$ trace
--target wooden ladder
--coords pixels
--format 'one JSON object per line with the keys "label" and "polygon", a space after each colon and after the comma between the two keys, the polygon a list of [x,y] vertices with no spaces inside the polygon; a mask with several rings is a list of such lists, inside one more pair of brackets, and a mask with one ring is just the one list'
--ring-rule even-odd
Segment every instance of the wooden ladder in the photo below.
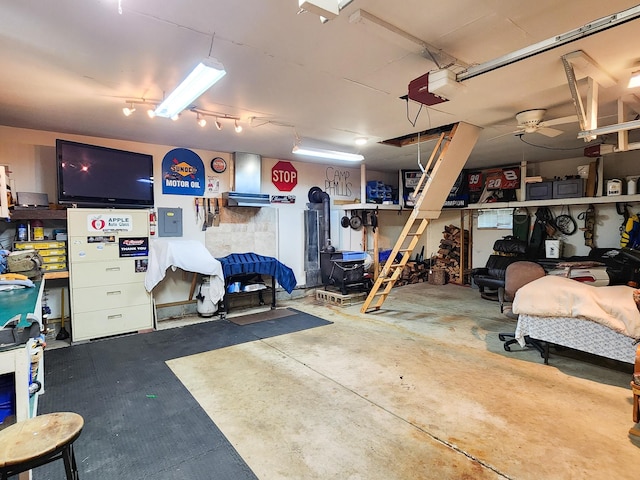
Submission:
{"label": "wooden ladder", "polygon": [[[478,127],[461,122],[452,126],[451,130],[442,132],[425,167],[420,166],[423,172],[413,193],[414,207],[387,260],[361,308],[361,314],[373,310],[379,310],[402,273],[430,220],[440,216],[443,204],[477,140],[480,131]],[[446,154],[447,158],[446,166],[444,160]]]}

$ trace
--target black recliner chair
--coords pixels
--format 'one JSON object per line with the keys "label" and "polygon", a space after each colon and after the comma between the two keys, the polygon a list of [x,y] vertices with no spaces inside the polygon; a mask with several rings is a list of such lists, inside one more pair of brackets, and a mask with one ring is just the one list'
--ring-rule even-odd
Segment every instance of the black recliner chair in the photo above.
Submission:
{"label": "black recliner chair", "polygon": [[508,236],[496,241],[493,246],[494,252],[489,258],[485,267],[472,269],[471,276],[474,282],[478,287],[482,298],[495,301],[499,301],[498,294],[499,289],[504,288],[506,270],[509,265],[515,262],[527,259],[527,243],[524,241],[512,236]]}

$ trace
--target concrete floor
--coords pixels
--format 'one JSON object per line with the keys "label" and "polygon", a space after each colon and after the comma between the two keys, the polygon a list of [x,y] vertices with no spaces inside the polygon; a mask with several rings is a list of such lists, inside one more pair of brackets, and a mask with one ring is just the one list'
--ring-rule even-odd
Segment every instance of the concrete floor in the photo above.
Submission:
{"label": "concrete floor", "polygon": [[574,479],[637,479],[640,444],[627,435],[632,423],[630,380],[632,367],[610,362],[599,364],[553,354],[547,367],[536,351],[504,352],[496,333],[513,330],[516,324],[500,314],[496,303],[480,299],[478,292],[467,287],[418,284],[396,288],[379,313],[359,314],[360,305],[343,307],[318,304],[313,297],[280,303],[326,319],[334,324],[169,361],[172,369],[260,479]]}

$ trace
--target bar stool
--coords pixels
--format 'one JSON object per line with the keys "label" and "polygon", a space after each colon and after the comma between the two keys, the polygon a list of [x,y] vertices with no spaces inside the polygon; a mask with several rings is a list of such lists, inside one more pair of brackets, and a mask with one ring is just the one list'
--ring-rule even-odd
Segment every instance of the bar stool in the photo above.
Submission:
{"label": "bar stool", "polygon": [[59,412],[39,416],[16,423],[0,431],[0,479],[5,480],[9,477],[57,460],[62,459],[64,463],[67,480],[79,480],[73,447],[73,442],[80,436],[84,423],[82,416],[71,412]]}

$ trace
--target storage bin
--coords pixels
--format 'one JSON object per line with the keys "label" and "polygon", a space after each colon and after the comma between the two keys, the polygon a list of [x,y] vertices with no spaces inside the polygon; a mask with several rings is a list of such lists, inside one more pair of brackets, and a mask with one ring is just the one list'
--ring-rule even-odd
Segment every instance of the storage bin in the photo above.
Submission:
{"label": "storage bin", "polygon": [[0,375],[0,423],[3,423],[6,418],[12,415],[15,415],[15,378],[13,374]]}
{"label": "storage bin", "polygon": [[366,253],[364,252],[350,251],[346,251],[342,252],[343,261],[364,261],[366,258]]}
{"label": "storage bin", "polygon": [[581,177],[576,179],[572,179],[557,181],[553,181],[553,199],[582,197],[584,193],[584,181]]}
{"label": "storage bin", "polygon": [[556,259],[561,257],[562,244],[560,240],[552,239],[548,239],[550,240],[545,240],[545,248],[546,258],[554,258]]}
{"label": "storage bin", "polygon": [[526,187],[526,200],[542,200],[549,199],[553,198],[553,181],[544,181],[542,182],[532,183],[528,183]]}

